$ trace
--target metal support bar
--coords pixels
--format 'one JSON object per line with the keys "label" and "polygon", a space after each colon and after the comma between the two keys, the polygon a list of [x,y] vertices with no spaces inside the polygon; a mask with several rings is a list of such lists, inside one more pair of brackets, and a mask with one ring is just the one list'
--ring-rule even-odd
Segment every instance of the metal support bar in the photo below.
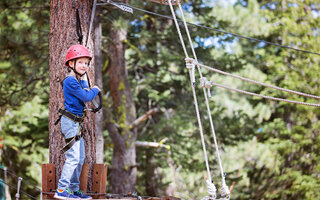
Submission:
{"label": "metal support bar", "polygon": [[19,200],[20,196],[20,191],[21,181],[24,180],[20,177],[18,177],[17,191],[16,196],[15,194],[16,200]]}

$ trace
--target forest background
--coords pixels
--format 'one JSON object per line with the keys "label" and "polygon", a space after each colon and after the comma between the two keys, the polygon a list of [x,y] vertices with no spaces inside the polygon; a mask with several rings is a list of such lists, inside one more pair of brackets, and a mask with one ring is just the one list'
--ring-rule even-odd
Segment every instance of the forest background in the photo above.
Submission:
{"label": "forest background", "polygon": [[[206,171],[192,95],[183,53],[173,21],[134,10],[134,14],[124,13],[114,7],[104,6],[99,12],[102,29],[102,40],[104,109],[112,109],[112,102],[109,95],[108,74],[109,59],[107,46],[114,41],[110,34],[110,25],[126,32],[125,49],[125,59],[131,91],[138,116],[155,107],[160,108],[158,112],[138,127],[137,140],[158,142],[165,139],[170,148],[155,148],[137,147],[136,159],[138,174],[136,189],[140,195],[158,196],[170,194],[185,199],[200,199],[207,194],[205,183]],[[227,186],[233,185],[231,199],[243,200],[248,199],[315,200],[320,198],[320,161],[319,112],[318,108],[272,101],[239,94],[213,87],[211,91],[210,106],[226,175]],[[0,4],[0,127],[3,147],[0,160],[1,164],[31,183],[41,186],[41,164],[49,161],[48,119],[49,89],[49,36],[50,2],[37,0],[2,0]],[[265,1],[250,0],[228,1],[218,0],[204,1],[183,1],[183,8],[189,22],[284,45],[320,53],[320,1],[298,0]],[[320,56],[279,47],[193,26],[189,26],[199,62],[222,70],[274,85],[315,95],[320,95],[319,82],[319,68]],[[203,70],[205,77],[233,87],[265,95],[313,103],[318,103],[313,99],[305,98],[246,83]],[[221,181],[204,100],[201,94],[201,88],[197,86],[198,99],[203,119],[205,138],[214,183],[219,187]],[[169,7],[150,2],[130,1],[130,5],[154,12],[170,16]],[[112,141],[104,126],[104,162],[112,168]],[[22,189],[35,196],[39,193],[24,183]],[[17,180],[13,177],[8,177],[13,186]],[[112,192],[108,184],[106,192]],[[112,175],[112,169],[108,176],[108,181]],[[16,192],[11,191],[13,197]]]}

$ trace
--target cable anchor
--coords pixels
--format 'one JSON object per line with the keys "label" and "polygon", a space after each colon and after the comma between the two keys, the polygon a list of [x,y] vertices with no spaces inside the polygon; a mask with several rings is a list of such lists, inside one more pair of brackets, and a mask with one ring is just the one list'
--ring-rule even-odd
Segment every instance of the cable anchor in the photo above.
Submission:
{"label": "cable anchor", "polygon": [[[118,8],[123,11],[133,14],[133,9],[125,5],[116,3],[110,0],[108,0],[106,3],[110,4]],[[96,4],[99,5],[101,4]]]}

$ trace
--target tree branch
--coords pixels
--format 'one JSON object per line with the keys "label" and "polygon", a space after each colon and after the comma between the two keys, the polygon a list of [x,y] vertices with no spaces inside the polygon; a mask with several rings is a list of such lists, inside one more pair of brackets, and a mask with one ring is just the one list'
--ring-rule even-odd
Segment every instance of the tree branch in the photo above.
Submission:
{"label": "tree branch", "polygon": [[151,109],[145,113],[145,114],[141,116],[132,123],[131,124],[129,127],[130,127],[130,131],[131,130],[135,128],[148,118],[150,116],[158,112],[159,110],[158,108],[154,108],[152,109]]}
{"label": "tree branch", "polygon": [[167,140],[167,138],[164,139],[159,142],[152,142],[140,141],[136,141],[135,143],[136,147],[146,147],[159,148],[163,147],[167,149],[170,149],[170,145],[166,145],[164,144]]}

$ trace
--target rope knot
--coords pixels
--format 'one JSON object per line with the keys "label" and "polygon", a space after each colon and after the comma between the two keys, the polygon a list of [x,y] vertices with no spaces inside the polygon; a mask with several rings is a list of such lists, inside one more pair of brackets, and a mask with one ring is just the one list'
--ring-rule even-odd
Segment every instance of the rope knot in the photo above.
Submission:
{"label": "rope knot", "polygon": [[195,77],[194,73],[195,69],[195,60],[191,58],[186,57],[185,60],[186,63],[186,67],[189,71],[191,81],[193,85],[194,87],[195,85]]}
{"label": "rope knot", "polygon": [[209,196],[207,196],[201,199],[202,200],[216,200],[217,195],[216,194],[217,189],[216,188],[214,184],[209,180],[206,181],[207,187],[207,188]]}
{"label": "rope knot", "polygon": [[221,196],[226,199],[230,199],[230,191],[227,185],[225,184],[223,184],[220,190]]}
{"label": "rope knot", "polygon": [[208,81],[205,77],[201,77],[203,78],[200,78],[200,85],[202,88],[206,88],[208,91],[208,95],[210,99],[211,97],[211,93],[210,89],[212,86],[212,85],[211,81]]}
{"label": "rope knot", "polygon": [[189,57],[185,58],[186,66],[188,69],[191,69],[195,67],[195,60],[192,58],[187,58]]}
{"label": "rope knot", "polygon": [[212,86],[211,81],[208,81],[205,77],[201,77],[203,78],[200,78],[200,86],[203,88],[211,88]]}
{"label": "rope knot", "polygon": [[217,190],[214,184],[209,180],[206,181],[207,184],[208,194],[213,197],[216,198],[216,192]]}

